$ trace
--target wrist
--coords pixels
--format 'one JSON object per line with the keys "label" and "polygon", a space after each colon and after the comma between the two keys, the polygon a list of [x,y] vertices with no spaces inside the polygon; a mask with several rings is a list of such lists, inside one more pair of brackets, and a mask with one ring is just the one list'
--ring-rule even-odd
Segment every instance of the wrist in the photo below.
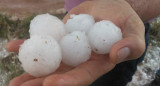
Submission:
{"label": "wrist", "polygon": [[122,0],[124,1],[130,5],[131,7],[137,14],[141,19],[142,21],[146,21],[146,19],[142,16],[146,13],[144,13],[145,11],[144,10],[146,9],[143,9],[143,12],[141,8],[140,8],[135,4],[139,3],[137,1],[127,0]]}
{"label": "wrist", "polygon": [[120,3],[123,3],[127,5],[133,9],[134,11],[139,17],[142,21],[146,21],[148,19],[144,19],[146,18],[142,15],[145,15],[145,10],[144,8],[142,12],[142,9],[138,8],[137,5],[134,4],[138,2],[130,0],[118,0],[122,2]]}
{"label": "wrist", "polygon": [[139,16],[141,19],[142,20],[145,22],[158,16],[159,14],[160,16],[160,9],[159,11],[160,7],[160,0],[153,0],[155,1],[149,0],[126,0],[125,1],[129,3],[127,4],[131,4],[130,5]]}

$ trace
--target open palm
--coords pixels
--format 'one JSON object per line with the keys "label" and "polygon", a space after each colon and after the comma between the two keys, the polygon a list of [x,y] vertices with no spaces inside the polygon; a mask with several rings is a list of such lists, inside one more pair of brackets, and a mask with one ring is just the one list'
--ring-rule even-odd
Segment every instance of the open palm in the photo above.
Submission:
{"label": "open palm", "polygon": [[[13,79],[10,83],[10,86],[86,86],[90,84],[96,80],[98,78],[104,74],[108,72],[114,68],[116,64],[127,60],[135,59],[139,57],[143,54],[145,48],[144,35],[144,26],[141,20],[128,3],[127,3],[123,0],[95,0],[91,1],[87,1],[74,8],[64,17],[63,21],[64,23],[70,18],[70,14],[88,14],[92,15],[95,19],[96,21],[105,20],[109,20],[113,22],[122,29],[123,39],[115,44],[111,49],[110,53],[106,55],[99,55],[92,52],[91,59],[84,63],[74,68],[61,64],[61,66],[57,71],[50,75],[45,77],[40,78],[36,78],[26,73]],[[7,48],[9,51],[13,51],[17,52],[19,48],[19,45],[23,43],[23,40],[17,40],[9,43]],[[123,49],[124,48],[128,48],[128,53],[126,54]]]}

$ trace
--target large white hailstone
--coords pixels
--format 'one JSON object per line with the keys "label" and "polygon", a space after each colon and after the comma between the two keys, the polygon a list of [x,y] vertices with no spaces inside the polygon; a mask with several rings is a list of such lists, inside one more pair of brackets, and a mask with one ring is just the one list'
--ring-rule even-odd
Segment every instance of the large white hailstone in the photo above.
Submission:
{"label": "large white hailstone", "polygon": [[48,35],[53,37],[58,41],[62,40],[61,39],[65,34],[64,24],[61,20],[56,17],[49,14],[42,14],[37,16],[31,21],[30,26],[30,28],[29,33],[30,31],[30,36],[37,35]]}
{"label": "large white hailstone", "polygon": [[19,59],[22,64],[23,69],[28,73],[32,75],[32,76],[39,77],[45,76],[55,71],[59,66],[62,59],[61,50],[60,46],[59,45],[54,38],[53,38],[49,36],[32,36],[31,38],[27,40],[20,46],[19,53],[19,57],[18,57]]}
{"label": "large white hailstone", "polygon": [[74,66],[74,67],[86,61],[90,58],[91,52],[91,48],[88,41],[86,36],[85,33],[85,32],[76,31],[74,32],[73,32],[63,37],[60,43],[62,50],[62,62],[70,66]]}
{"label": "large white hailstone", "polygon": [[122,39],[122,33],[120,29],[121,28],[119,28],[114,24],[110,21],[105,20],[98,22],[97,22],[89,32],[88,34],[88,38],[93,51],[99,54],[104,54],[109,53],[110,50],[112,46],[113,45],[118,41]]}
{"label": "large white hailstone", "polygon": [[87,14],[81,14],[77,15],[72,15],[70,16],[71,18],[72,19],[68,19],[65,25],[67,33],[68,32],[69,33],[75,31],[83,31],[87,33],[89,30],[90,29],[91,29],[95,22],[94,18],[91,16]]}

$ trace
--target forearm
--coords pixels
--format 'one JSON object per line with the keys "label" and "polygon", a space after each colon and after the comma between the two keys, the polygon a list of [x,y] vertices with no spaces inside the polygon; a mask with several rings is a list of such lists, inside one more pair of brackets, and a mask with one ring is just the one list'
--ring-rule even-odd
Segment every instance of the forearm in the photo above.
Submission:
{"label": "forearm", "polygon": [[159,15],[160,15],[160,0],[124,0],[127,1],[136,12],[139,16],[144,22],[149,20]]}

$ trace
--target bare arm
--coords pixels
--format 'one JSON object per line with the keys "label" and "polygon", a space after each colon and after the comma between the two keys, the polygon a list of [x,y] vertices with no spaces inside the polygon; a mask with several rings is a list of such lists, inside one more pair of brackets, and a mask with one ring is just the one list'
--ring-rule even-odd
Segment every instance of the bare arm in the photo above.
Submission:
{"label": "bare arm", "polygon": [[159,14],[160,16],[160,0],[126,0],[137,13],[142,20],[145,21],[146,21],[158,16]]}

